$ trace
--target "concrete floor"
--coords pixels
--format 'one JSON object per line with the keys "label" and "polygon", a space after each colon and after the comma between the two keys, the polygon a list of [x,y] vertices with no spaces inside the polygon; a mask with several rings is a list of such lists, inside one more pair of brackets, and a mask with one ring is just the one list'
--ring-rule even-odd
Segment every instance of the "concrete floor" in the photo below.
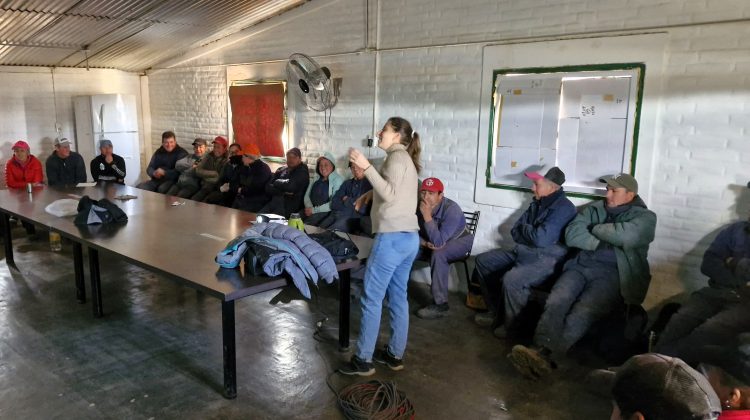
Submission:
{"label": "concrete floor", "polygon": [[[328,314],[327,328],[337,325],[336,286],[323,286],[316,303],[302,300],[294,293],[273,291],[238,301],[236,308],[238,398],[230,401],[221,397],[222,369],[220,302],[101,252],[104,318],[93,319],[87,278],[88,304],[76,304],[70,243],[59,253],[50,252],[46,237],[30,242],[21,228],[14,231],[15,260],[21,272],[9,270],[0,251],[0,418],[150,419],[167,418],[306,418],[339,419],[344,417],[325,381],[328,374],[351,355],[338,352],[334,344],[314,340],[315,323]],[[473,312],[462,305],[462,296],[452,295],[450,317],[430,322],[412,316],[404,371],[395,373],[381,367],[372,379],[393,380],[415,406],[418,419],[607,419],[611,408],[609,400],[585,391],[582,380],[590,367],[600,367],[601,361],[565,361],[549,379],[537,382],[521,379],[505,359],[511,344],[494,338],[489,331],[470,322]],[[430,293],[422,283],[409,288],[413,313]],[[366,379],[334,375],[330,379],[336,389]],[[360,308],[355,303],[352,313],[352,336],[356,338]],[[387,322],[382,323],[381,344],[387,335]]]}

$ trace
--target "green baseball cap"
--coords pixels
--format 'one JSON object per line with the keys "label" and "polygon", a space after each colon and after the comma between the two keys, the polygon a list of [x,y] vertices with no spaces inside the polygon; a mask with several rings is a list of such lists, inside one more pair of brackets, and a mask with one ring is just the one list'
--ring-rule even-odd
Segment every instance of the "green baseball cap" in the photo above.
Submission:
{"label": "green baseball cap", "polygon": [[621,173],[615,175],[607,176],[600,178],[599,181],[608,185],[614,188],[624,188],[631,192],[638,194],[638,183],[634,177],[628,174]]}

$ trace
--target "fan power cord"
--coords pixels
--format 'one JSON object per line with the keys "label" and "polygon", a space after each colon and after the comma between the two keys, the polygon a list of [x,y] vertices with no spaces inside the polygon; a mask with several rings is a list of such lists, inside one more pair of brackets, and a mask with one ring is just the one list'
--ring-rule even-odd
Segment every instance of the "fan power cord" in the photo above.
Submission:
{"label": "fan power cord", "polygon": [[361,419],[382,420],[403,420],[415,418],[415,408],[403,392],[397,389],[395,382],[389,381],[372,380],[362,383],[355,383],[344,388],[337,394],[339,405],[347,419],[357,420]]}

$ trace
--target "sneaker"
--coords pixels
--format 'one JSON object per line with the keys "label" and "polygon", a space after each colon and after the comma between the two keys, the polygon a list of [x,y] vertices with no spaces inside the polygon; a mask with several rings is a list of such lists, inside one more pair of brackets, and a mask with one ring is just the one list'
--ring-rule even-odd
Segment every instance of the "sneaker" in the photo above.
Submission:
{"label": "sneaker", "polygon": [[373,356],[373,360],[378,363],[383,364],[387,366],[394,371],[398,371],[403,370],[404,367],[402,359],[398,358],[390,352],[389,348],[386,345],[383,350],[376,350]]}
{"label": "sneaker", "polygon": [[339,373],[352,376],[356,375],[361,376],[369,376],[375,374],[375,369],[373,363],[364,361],[357,356],[353,355],[348,363],[338,369]]}
{"label": "sneaker", "polygon": [[512,348],[511,353],[507,356],[511,363],[517,371],[527,378],[536,380],[550,373],[553,367],[552,361],[540,351],[521,345],[517,345]]}
{"label": "sneaker", "polygon": [[493,334],[496,338],[503,339],[507,339],[509,335],[507,329],[502,325],[499,326],[493,330]]}
{"label": "sneaker", "polygon": [[447,302],[442,304],[432,304],[422,308],[418,310],[416,314],[419,318],[426,319],[437,319],[442,317],[447,314],[449,309],[449,305]]}
{"label": "sneaker", "polygon": [[482,327],[490,327],[495,323],[496,316],[494,312],[481,312],[474,315],[474,322],[478,325]]}

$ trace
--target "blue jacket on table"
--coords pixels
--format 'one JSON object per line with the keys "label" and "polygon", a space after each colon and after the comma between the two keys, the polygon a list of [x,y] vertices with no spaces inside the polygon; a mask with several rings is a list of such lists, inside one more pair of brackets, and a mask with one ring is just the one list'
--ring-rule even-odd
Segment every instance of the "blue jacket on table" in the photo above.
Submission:
{"label": "blue jacket on table", "polygon": [[443,197],[439,205],[433,210],[432,221],[425,223],[421,212],[417,210],[417,214],[421,237],[430,242],[438,248],[443,246],[449,241],[458,238],[464,233],[466,224],[465,217],[462,210],[457,203],[447,198]]}
{"label": "blue jacket on table", "polygon": [[535,199],[531,202],[528,208],[515,223],[511,231],[511,235],[516,244],[532,248],[548,248],[556,245],[556,254],[560,253],[560,247],[564,248],[563,241],[565,228],[576,215],[576,209],[572,202],[566,197],[562,188],[539,200]]}
{"label": "blue jacket on table", "polygon": [[714,288],[728,288],[735,289],[745,285],[750,281],[750,222],[742,221],[731,224],[720,232],[705,252],[701,268],[701,272],[709,277],[709,285]]}

